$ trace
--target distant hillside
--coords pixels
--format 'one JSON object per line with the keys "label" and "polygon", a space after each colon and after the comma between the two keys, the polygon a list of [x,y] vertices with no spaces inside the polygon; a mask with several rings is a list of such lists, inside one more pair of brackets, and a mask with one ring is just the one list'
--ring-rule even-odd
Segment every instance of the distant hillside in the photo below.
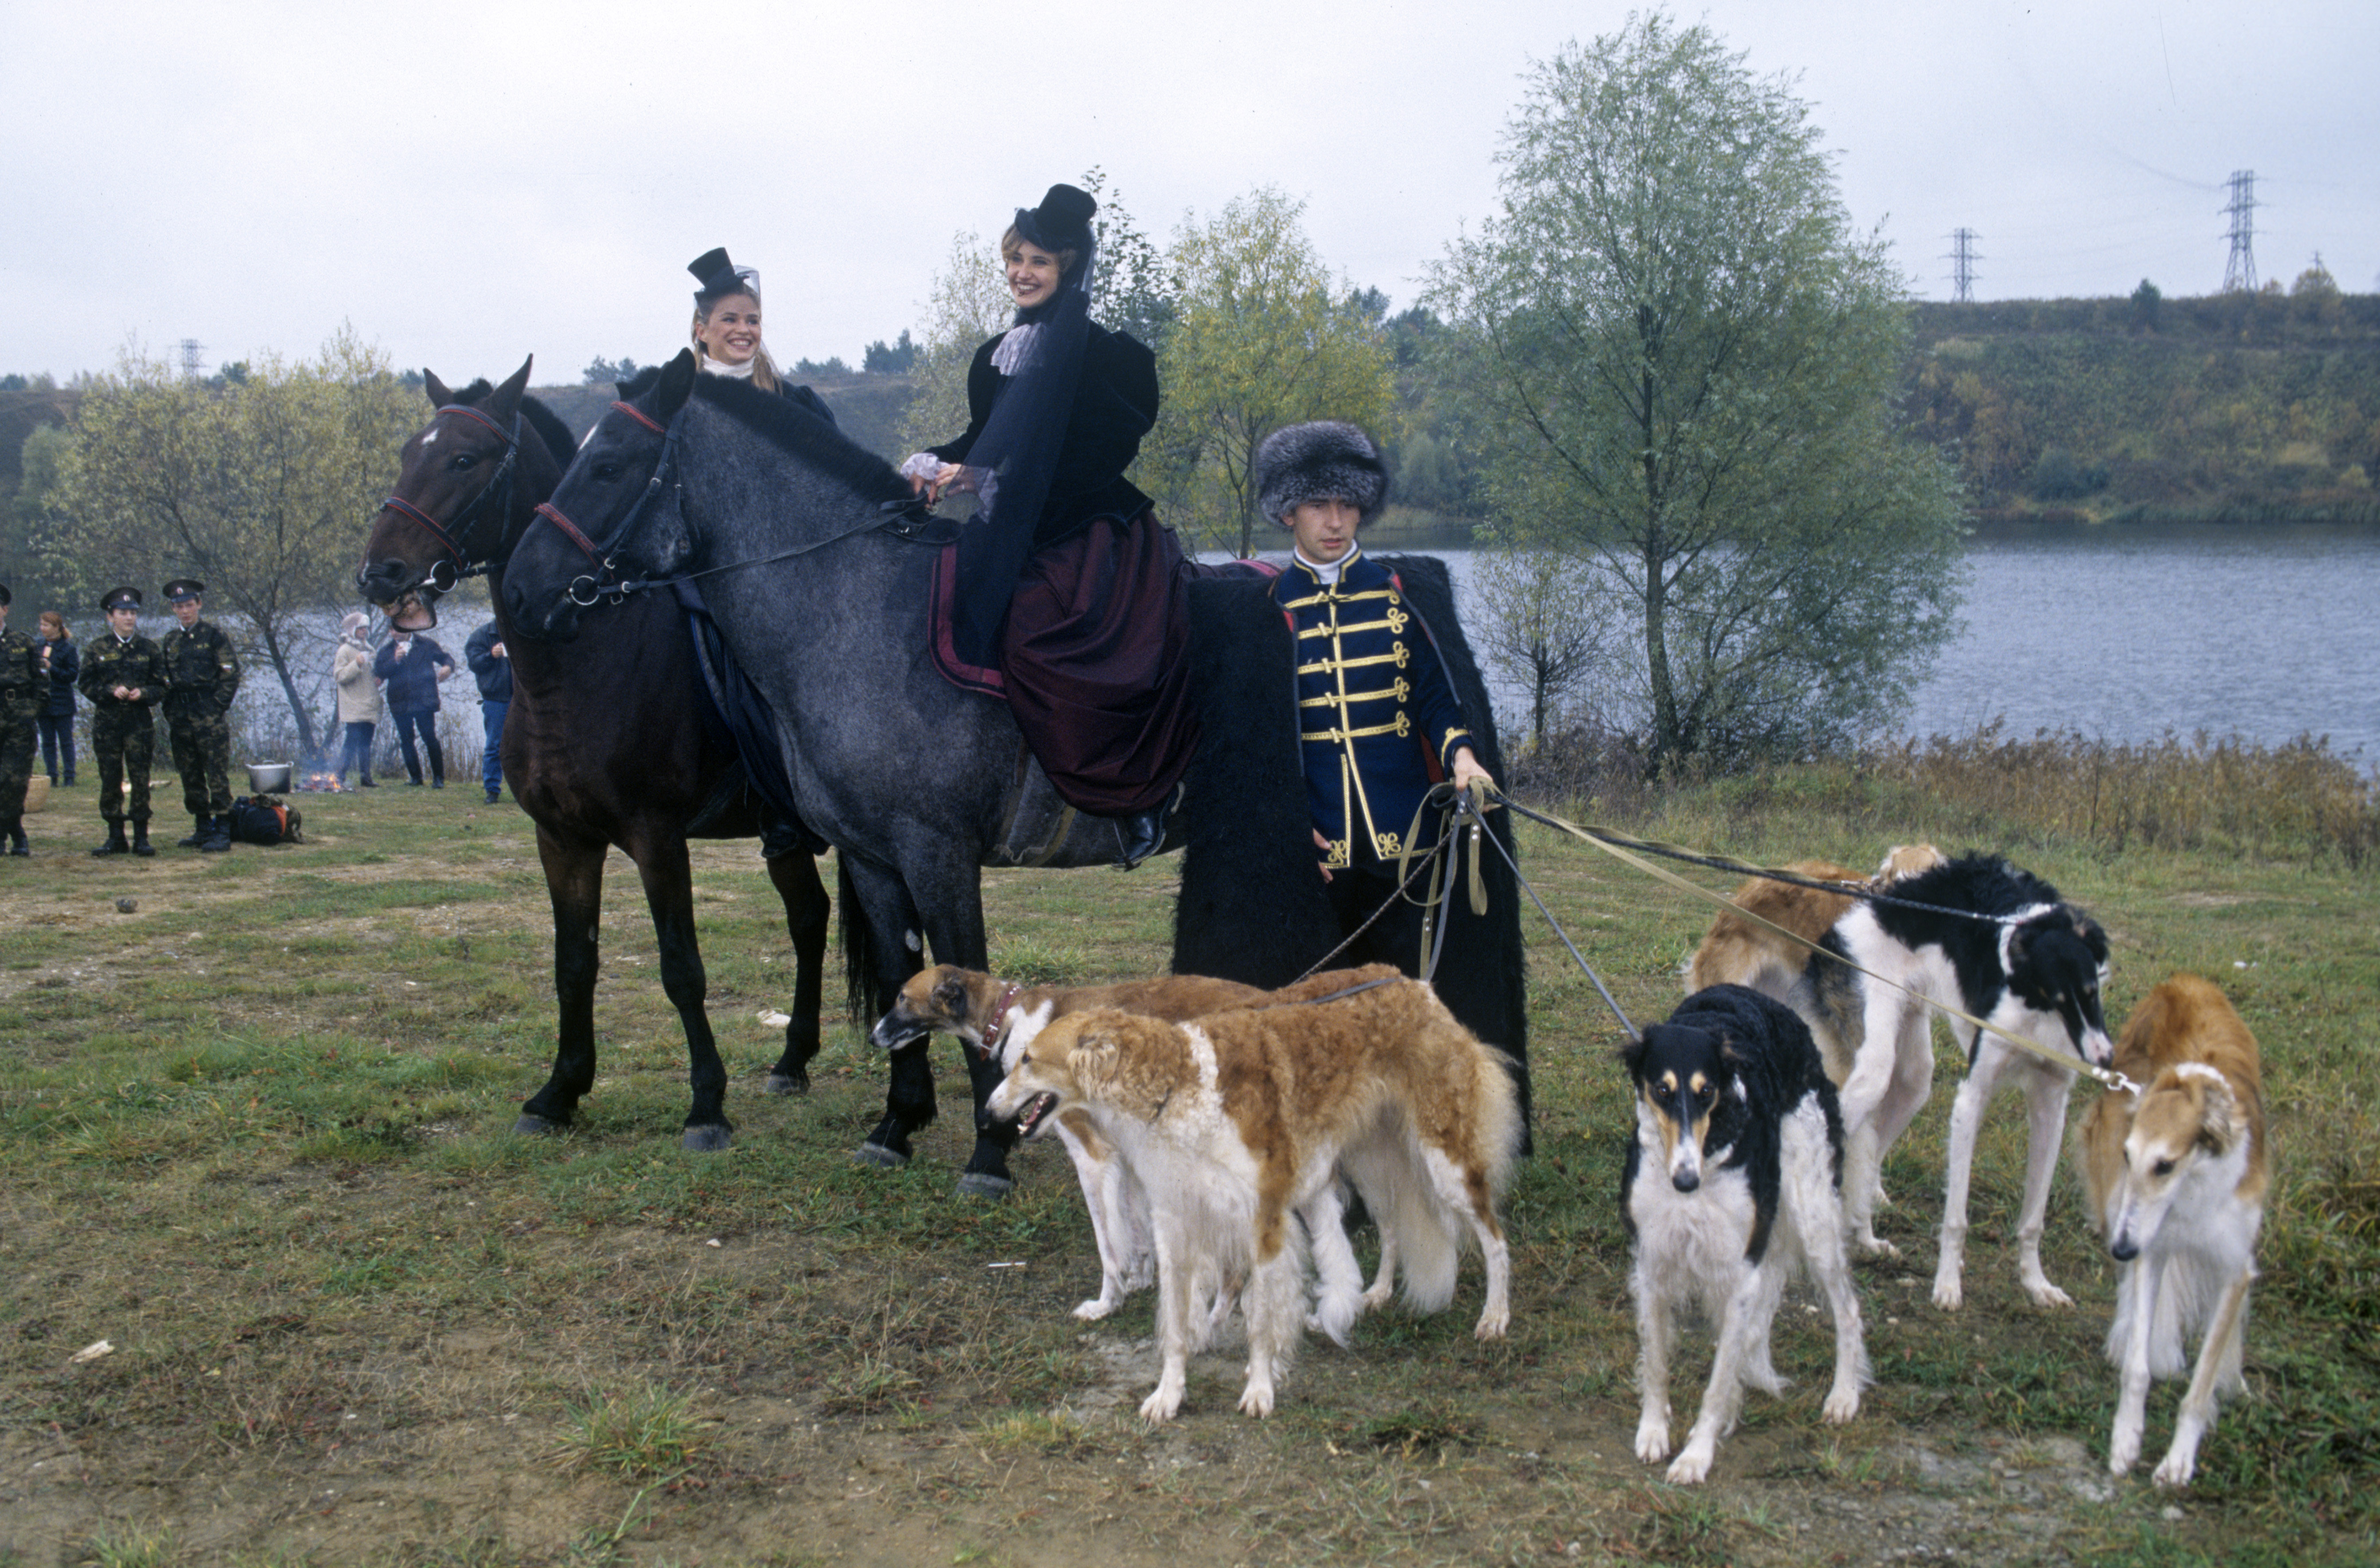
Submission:
{"label": "distant hillside", "polygon": [[[901,416],[915,394],[911,377],[905,374],[854,373],[842,376],[811,377],[807,382],[833,410],[839,429],[857,443],[895,463],[907,454],[894,451]],[[536,387],[530,391],[569,426],[574,435],[582,437],[615,398],[614,387],[608,384]]]}
{"label": "distant hillside", "polygon": [[2302,277],[2296,290],[2168,300],[2147,289],[2128,298],[1916,305],[1906,415],[1912,428],[1953,453],[1984,521],[2240,521],[2380,522],[2380,296],[2350,296]]}

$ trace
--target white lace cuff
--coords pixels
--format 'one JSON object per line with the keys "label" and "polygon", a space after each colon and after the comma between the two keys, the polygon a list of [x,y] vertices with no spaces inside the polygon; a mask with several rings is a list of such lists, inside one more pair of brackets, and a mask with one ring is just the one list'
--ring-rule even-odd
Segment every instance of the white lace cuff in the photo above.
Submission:
{"label": "white lace cuff", "polygon": [[919,452],[911,455],[900,466],[898,471],[903,478],[931,480],[941,466],[942,460],[930,453]]}

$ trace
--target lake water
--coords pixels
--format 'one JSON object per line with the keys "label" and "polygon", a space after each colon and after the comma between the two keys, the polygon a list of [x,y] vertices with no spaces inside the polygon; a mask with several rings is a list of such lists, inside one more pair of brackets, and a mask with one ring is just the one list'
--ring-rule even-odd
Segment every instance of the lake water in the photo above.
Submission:
{"label": "lake water", "polygon": [[[2187,736],[2200,729],[2273,745],[2310,731],[2370,765],[2380,763],[2380,534],[2338,530],[2159,529],[2114,535],[1974,541],[1968,553],[1973,571],[1960,638],[1944,650],[1903,727],[1915,735],[1964,734],[1999,715],[2018,736],[2050,727],[2118,741],[2152,740],[2170,729]],[[1459,583],[1468,582],[1471,551],[1429,549],[1451,565]],[[1521,692],[1499,690],[1500,712],[1525,712]]]}

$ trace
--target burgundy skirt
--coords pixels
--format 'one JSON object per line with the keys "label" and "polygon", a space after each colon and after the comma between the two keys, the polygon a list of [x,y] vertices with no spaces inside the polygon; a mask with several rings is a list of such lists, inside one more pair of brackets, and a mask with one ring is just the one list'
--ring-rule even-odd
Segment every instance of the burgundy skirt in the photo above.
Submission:
{"label": "burgundy skirt", "polygon": [[[1101,517],[1066,540],[1036,553],[1026,563],[1010,602],[998,673],[964,665],[954,668],[944,625],[936,628],[935,663],[956,684],[1005,698],[1031,750],[1062,799],[1088,814],[1120,816],[1152,809],[1163,802],[1185,771],[1198,735],[1189,683],[1188,565],[1172,531],[1145,510],[1128,521]],[[951,562],[942,565],[944,599]]]}

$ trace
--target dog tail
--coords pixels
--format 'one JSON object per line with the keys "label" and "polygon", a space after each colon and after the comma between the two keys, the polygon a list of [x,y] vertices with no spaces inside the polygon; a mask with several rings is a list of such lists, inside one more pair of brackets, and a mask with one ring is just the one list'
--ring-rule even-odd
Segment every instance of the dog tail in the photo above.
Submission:
{"label": "dog tail", "polygon": [[1376,1198],[1370,1188],[1375,1184],[1359,1175],[1356,1180],[1383,1228],[1384,1246],[1392,1235],[1402,1276],[1401,1296],[1408,1309],[1420,1315],[1442,1311],[1453,1301],[1461,1249],[1454,1217],[1436,1191],[1419,1139],[1409,1131],[1371,1164],[1380,1191]]}

